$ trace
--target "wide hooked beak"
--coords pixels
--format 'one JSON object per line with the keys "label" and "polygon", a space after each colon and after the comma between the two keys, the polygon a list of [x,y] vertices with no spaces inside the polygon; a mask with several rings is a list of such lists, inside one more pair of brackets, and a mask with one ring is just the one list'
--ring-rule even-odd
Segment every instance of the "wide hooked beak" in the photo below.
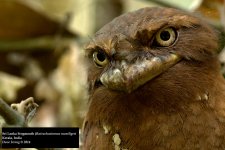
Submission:
{"label": "wide hooked beak", "polygon": [[177,63],[181,59],[178,55],[170,53],[169,54],[162,56],[156,56],[149,59],[145,59],[143,60],[137,59],[134,63],[128,64],[127,62],[123,60],[117,63],[116,67],[111,67],[107,70],[101,75],[100,80],[104,86],[113,90],[123,91],[129,93],[136,89],[142,85],[143,85],[152,79],[161,74]]}

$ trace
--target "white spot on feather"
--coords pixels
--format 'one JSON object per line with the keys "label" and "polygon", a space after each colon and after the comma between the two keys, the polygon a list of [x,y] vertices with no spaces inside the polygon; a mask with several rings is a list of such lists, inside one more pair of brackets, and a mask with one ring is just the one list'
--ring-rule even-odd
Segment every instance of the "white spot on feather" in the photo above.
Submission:
{"label": "white spot on feather", "polygon": [[120,145],[121,141],[120,136],[119,138],[119,134],[114,134],[113,137],[113,141],[115,144],[116,145]]}
{"label": "white spot on feather", "polygon": [[204,100],[208,100],[208,95],[206,94],[203,95]]}
{"label": "white spot on feather", "polygon": [[208,94],[204,93],[205,94],[200,95],[202,96],[198,95],[196,99],[199,101],[203,101],[206,100],[206,102],[209,98]]}
{"label": "white spot on feather", "polygon": [[121,141],[119,134],[118,135],[117,133],[113,135],[112,140],[113,138],[114,148],[116,150],[127,150],[129,149],[123,148],[120,147]]}
{"label": "white spot on feather", "polygon": [[111,127],[104,124],[103,125],[104,133],[107,134],[108,134],[111,129]]}

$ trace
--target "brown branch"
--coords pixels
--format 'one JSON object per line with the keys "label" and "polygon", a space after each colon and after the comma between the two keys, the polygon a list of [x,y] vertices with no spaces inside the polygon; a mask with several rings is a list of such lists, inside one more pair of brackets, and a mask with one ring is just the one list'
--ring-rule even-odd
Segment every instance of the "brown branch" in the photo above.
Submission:
{"label": "brown branch", "polygon": [[6,123],[4,126],[22,127],[27,127],[29,122],[34,116],[36,112],[36,109],[38,106],[34,101],[32,97],[31,97],[24,100],[17,104],[12,104],[11,107],[4,101],[1,98],[0,101],[0,114],[4,119]]}
{"label": "brown branch", "polygon": [[0,40],[0,52],[18,51],[25,51],[30,50],[35,51],[39,50],[38,51],[42,50],[47,51],[56,49],[59,45],[59,47],[64,47],[68,46],[68,44],[72,42],[75,39],[72,37],[60,37],[60,40],[59,40],[54,36],[43,36],[45,37],[41,37],[28,39],[21,40],[11,41]]}
{"label": "brown branch", "polygon": [[25,120],[24,116],[23,116],[16,111],[11,108],[4,100],[0,99],[0,114],[4,119],[7,125],[5,126],[9,125],[10,126],[25,126]]}

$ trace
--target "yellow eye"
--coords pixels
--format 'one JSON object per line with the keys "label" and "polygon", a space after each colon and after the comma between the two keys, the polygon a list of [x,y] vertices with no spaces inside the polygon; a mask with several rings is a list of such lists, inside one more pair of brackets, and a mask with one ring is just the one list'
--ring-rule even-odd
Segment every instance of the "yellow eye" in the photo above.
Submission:
{"label": "yellow eye", "polygon": [[157,45],[165,47],[168,46],[172,45],[175,41],[177,36],[177,35],[174,29],[172,28],[164,28],[157,32],[155,39],[157,43]]}
{"label": "yellow eye", "polygon": [[96,65],[96,66],[101,67],[103,67],[108,64],[108,59],[105,53],[101,51],[97,51],[93,53],[93,60]]}

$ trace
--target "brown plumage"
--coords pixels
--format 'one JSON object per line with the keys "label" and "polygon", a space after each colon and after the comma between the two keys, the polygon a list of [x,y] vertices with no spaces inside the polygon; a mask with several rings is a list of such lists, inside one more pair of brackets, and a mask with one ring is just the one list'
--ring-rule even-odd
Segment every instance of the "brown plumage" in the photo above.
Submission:
{"label": "brown plumage", "polygon": [[144,8],[139,10],[122,15],[116,18],[97,32],[93,39],[88,45],[86,49],[87,55],[90,61],[89,74],[88,78],[90,85],[90,94],[89,109],[84,123],[83,132],[83,149],[87,150],[91,149],[100,150],[122,150],[126,149],[131,150],[199,150],[225,150],[225,81],[221,74],[216,52],[218,48],[216,34],[205,22],[193,16],[177,10],[169,8]]}

